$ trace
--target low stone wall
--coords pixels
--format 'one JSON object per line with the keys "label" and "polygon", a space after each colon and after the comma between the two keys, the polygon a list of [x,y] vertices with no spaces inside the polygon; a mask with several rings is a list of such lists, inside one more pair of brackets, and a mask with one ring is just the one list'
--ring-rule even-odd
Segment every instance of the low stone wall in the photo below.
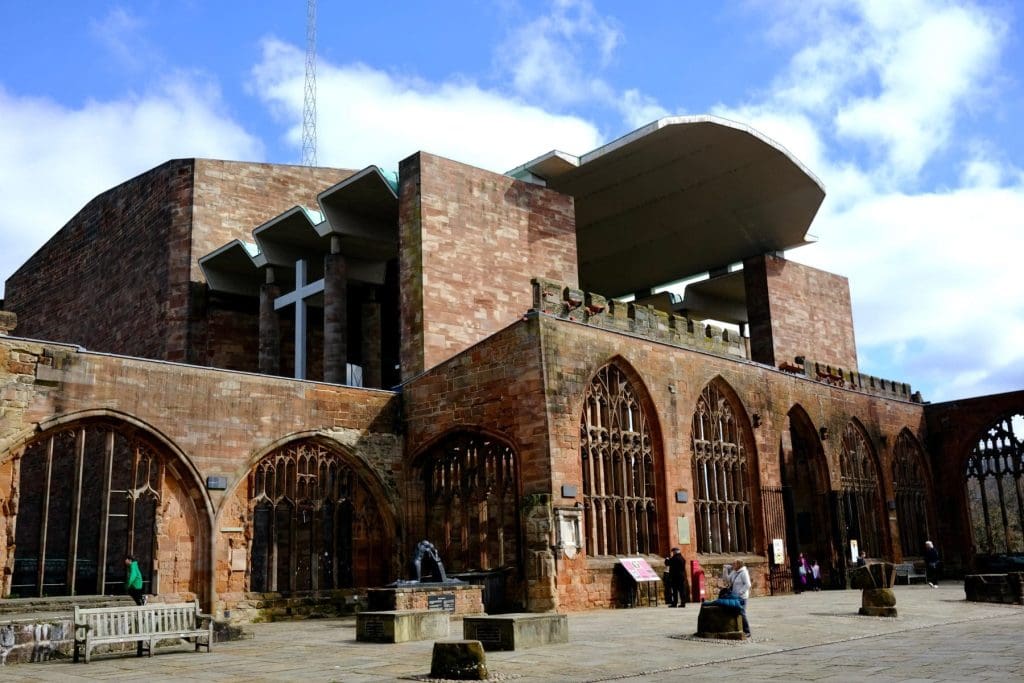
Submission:
{"label": "low stone wall", "polygon": [[284,596],[279,593],[249,593],[221,596],[232,608],[223,610],[223,619],[232,624],[257,623],[298,619],[349,616],[367,609],[366,589],[349,589],[345,590],[326,591],[300,596]]}
{"label": "low stone wall", "polygon": [[19,617],[0,619],[0,661],[3,665],[21,663],[46,661],[53,658],[65,658],[71,656],[73,645],[73,617],[69,615],[51,615],[53,616]]}
{"label": "low stone wall", "polygon": [[979,574],[966,576],[964,585],[966,597],[968,601],[1024,605],[1024,572],[1012,572],[1007,574]]}

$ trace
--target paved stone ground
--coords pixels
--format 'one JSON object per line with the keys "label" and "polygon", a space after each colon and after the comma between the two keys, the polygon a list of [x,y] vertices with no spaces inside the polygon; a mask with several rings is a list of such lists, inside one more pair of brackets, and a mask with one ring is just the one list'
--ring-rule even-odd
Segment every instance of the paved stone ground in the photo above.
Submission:
{"label": "paved stone ground", "polygon": [[[569,615],[570,644],[517,651],[488,653],[488,665],[496,679],[524,681],[660,681],[734,679],[740,681],[864,681],[922,683],[928,681],[1024,681],[1024,607],[965,602],[962,584],[950,582],[934,590],[926,586],[896,587],[899,618],[859,617],[860,591],[834,591],[752,599],[747,608],[755,637],[747,642],[700,641],[690,637],[696,631],[697,605],[678,610],[662,607],[582,613]],[[0,668],[0,679],[30,681],[94,681],[98,680],[165,681],[340,681],[360,683],[427,679],[432,641],[389,645],[356,643],[354,618],[253,625],[254,639],[216,645],[212,653],[195,653],[187,646],[162,650],[151,659],[128,656],[102,656],[88,665],[58,661]],[[452,622],[452,639],[461,637],[461,622]]]}

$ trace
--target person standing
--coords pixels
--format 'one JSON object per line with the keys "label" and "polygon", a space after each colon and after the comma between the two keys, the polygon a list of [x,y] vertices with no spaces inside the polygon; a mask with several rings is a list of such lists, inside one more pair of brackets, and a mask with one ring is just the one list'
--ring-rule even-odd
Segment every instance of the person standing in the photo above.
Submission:
{"label": "person standing", "polygon": [[127,593],[132,597],[136,605],[140,606],[146,604],[146,596],[142,593],[143,581],[142,576],[137,562],[132,555],[126,555],[124,562],[126,569],[125,588]]}
{"label": "person standing", "polygon": [[933,543],[930,540],[925,542],[925,548],[923,557],[926,567],[926,580],[932,588],[937,588],[937,584],[939,571],[940,561],[938,552],[934,547]]}
{"label": "person standing", "polygon": [[686,575],[685,570],[686,566],[685,559],[678,547],[672,547],[670,556],[665,558],[665,563],[668,570],[668,606],[673,607],[686,607]]}
{"label": "person standing", "polygon": [[738,559],[731,564],[723,565],[723,577],[728,583],[731,591],[739,600],[743,631],[745,635],[749,638],[751,634],[749,622],[746,613],[746,604],[750,594],[751,582],[749,572],[742,560]]}
{"label": "person standing", "polygon": [[820,566],[816,560],[812,560],[811,569],[811,582],[812,590],[819,591],[821,587],[821,570]]}
{"label": "person standing", "polygon": [[797,592],[800,593],[806,591],[811,577],[810,566],[803,552],[799,553],[797,566],[798,584]]}

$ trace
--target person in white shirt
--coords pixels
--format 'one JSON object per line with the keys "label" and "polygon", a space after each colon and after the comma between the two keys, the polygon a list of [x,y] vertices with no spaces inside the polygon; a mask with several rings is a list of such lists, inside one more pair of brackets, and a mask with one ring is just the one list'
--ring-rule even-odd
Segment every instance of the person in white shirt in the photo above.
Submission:
{"label": "person in white shirt", "polygon": [[737,559],[731,564],[723,565],[723,578],[728,582],[732,592],[740,600],[742,624],[744,633],[747,637],[751,636],[749,622],[746,613],[746,603],[750,593],[751,583],[749,572],[742,560]]}

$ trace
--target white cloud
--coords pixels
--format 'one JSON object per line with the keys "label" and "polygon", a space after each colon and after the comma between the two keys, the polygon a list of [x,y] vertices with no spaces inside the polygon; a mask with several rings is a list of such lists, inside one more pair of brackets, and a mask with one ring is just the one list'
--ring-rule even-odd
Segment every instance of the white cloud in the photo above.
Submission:
{"label": "white cloud", "polygon": [[10,94],[0,85],[0,153],[0,204],[4,209],[0,214],[0,279],[5,279],[95,195],[169,159],[183,157],[208,157],[258,160],[264,155],[261,144],[220,111],[220,94],[215,86],[183,73],[163,82],[153,93],[104,102],[90,101],[77,108],[67,108],[48,99]]}
{"label": "white cloud", "polygon": [[[743,121],[782,143],[824,181],[828,194],[811,231],[820,241],[787,254],[792,259],[849,277],[862,370],[924,386],[926,399],[937,400],[1017,389],[1024,385],[1024,348],[1017,341],[1024,332],[1024,307],[1017,255],[1024,250],[1024,174],[992,152],[1000,146],[974,133],[965,143],[956,133],[985,107],[977,105],[1000,78],[995,69],[1007,30],[1002,20],[971,5],[955,5],[939,0],[838,2],[801,0],[764,6],[776,19],[771,36],[787,45],[805,35],[815,35],[812,43],[799,48],[766,97],[743,105],[721,105],[714,113]],[[959,186],[926,189],[921,171],[940,157],[951,164]]]}
{"label": "white cloud", "polygon": [[121,7],[114,7],[101,19],[90,22],[90,33],[121,65],[137,69],[147,62],[152,47],[143,37],[140,30],[144,28],[144,23],[140,18]]}
{"label": "white cloud", "polygon": [[[614,20],[599,14],[589,0],[556,0],[547,14],[540,15],[513,32],[497,52],[501,67],[511,74],[513,87],[522,95],[532,97],[557,106],[577,103],[592,99],[610,101],[614,99],[614,93],[607,83],[587,74],[608,65],[616,48],[622,41],[621,31]],[[591,53],[596,53],[596,68],[591,68]]]}
{"label": "white cloud", "polygon": [[[553,114],[497,92],[485,90],[471,82],[457,81],[434,83],[387,73],[361,64],[338,66],[321,61],[317,66],[318,160],[320,164],[359,168],[371,164],[394,170],[401,159],[422,150],[501,173],[555,148],[579,155],[600,145],[603,140],[594,125],[578,117]],[[296,149],[300,149],[303,96],[304,54],[295,47],[273,39],[264,43],[264,58],[254,70],[254,90],[287,126],[287,139]]]}

